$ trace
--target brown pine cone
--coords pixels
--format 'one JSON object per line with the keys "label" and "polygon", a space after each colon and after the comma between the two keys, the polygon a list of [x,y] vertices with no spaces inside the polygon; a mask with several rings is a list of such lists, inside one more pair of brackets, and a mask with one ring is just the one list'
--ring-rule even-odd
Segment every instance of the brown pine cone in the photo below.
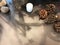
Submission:
{"label": "brown pine cone", "polygon": [[47,13],[48,13],[45,9],[41,9],[39,12],[39,15],[40,19],[45,19],[47,17]]}
{"label": "brown pine cone", "polygon": [[56,22],[56,18],[54,14],[52,14],[48,15],[49,16],[45,19],[45,23],[48,24],[54,24],[52,23]]}
{"label": "brown pine cone", "polygon": [[58,33],[60,33],[60,22],[56,22],[54,25],[54,29],[56,29],[54,31]]}
{"label": "brown pine cone", "polygon": [[49,14],[54,14],[56,11],[56,6],[53,4],[47,4],[46,6],[46,10],[47,10]]}

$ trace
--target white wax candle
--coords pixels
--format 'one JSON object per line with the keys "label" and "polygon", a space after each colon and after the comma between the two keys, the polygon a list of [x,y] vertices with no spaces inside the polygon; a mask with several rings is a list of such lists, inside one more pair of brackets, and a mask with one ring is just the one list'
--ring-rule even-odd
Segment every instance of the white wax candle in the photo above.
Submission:
{"label": "white wax candle", "polygon": [[33,8],[33,4],[31,3],[27,3],[26,6],[26,11],[28,12],[32,12]]}

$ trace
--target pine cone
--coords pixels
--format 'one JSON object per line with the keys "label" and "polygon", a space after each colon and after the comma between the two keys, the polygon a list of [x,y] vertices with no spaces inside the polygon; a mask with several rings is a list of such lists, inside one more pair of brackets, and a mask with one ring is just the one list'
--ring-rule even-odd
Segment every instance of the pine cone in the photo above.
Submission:
{"label": "pine cone", "polygon": [[56,18],[54,14],[52,14],[48,15],[48,16],[45,20],[46,25],[47,24],[51,24],[55,22],[56,20]]}
{"label": "pine cone", "polygon": [[39,15],[40,19],[45,19],[47,16],[47,11],[44,9],[43,9],[39,11]]}
{"label": "pine cone", "polygon": [[46,6],[46,10],[47,10],[49,14],[54,14],[56,11],[56,6],[53,4],[47,4]]}
{"label": "pine cone", "polygon": [[54,31],[58,33],[60,33],[60,22],[56,22],[54,25],[54,29],[56,29]]}

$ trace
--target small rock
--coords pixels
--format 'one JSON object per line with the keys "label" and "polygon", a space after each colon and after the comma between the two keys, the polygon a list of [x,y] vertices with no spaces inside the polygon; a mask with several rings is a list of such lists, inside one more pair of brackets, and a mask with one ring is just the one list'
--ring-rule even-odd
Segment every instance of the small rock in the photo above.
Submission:
{"label": "small rock", "polygon": [[6,0],[0,0],[0,7],[6,5]]}
{"label": "small rock", "polygon": [[4,13],[8,13],[9,9],[8,7],[4,6],[1,7],[1,12]]}

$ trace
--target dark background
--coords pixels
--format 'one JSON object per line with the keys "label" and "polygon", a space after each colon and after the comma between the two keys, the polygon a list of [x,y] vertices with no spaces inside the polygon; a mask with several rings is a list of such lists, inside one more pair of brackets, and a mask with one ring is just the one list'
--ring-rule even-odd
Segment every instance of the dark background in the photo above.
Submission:
{"label": "dark background", "polygon": [[43,4],[52,3],[56,2],[60,2],[60,0],[30,0],[27,2],[30,2],[34,4],[34,5]]}

